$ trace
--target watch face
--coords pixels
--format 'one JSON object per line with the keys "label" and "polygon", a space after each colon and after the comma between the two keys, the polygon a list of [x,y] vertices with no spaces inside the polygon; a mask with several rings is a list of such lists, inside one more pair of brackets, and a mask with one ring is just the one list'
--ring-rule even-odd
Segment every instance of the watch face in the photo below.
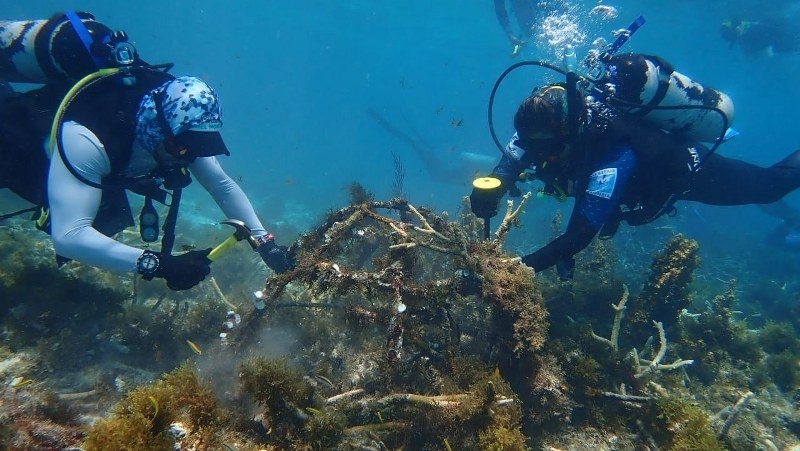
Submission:
{"label": "watch face", "polygon": [[139,271],[145,274],[151,274],[155,272],[159,265],[159,261],[157,256],[153,253],[148,252],[142,255],[139,259],[137,264]]}

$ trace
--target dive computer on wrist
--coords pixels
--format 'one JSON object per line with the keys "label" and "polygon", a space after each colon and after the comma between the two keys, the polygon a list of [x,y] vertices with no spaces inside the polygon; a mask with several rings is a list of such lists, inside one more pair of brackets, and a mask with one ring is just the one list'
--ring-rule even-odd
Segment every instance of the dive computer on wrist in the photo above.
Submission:
{"label": "dive computer on wrist", "polygon": [[137,272],[142,275],[143,279],[150,280],[154,277],[159,267],[160,263],[159,257],[156,253],[146,249],[141,256],[137,260]]}

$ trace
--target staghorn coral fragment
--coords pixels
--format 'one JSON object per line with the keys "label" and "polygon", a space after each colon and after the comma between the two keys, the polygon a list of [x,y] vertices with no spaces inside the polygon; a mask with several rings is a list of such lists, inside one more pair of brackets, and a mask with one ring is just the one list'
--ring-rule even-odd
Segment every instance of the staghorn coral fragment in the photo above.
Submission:
{"label": "staghorn coral fragment", "polygon": [[509,199],[507,202],[507,206],[505,214],[498,228],[495,233],[496,239],[499,243],[504,241],[511,226],[518,223],[519,217],[524,209],[525,206],[532,195],[532,192],[528,192],[522,196],[519,204],[515,210],[513,201]]}
{"label": "staghorn coral fragment", "polygon": [[629,295],[629,291],[627,285],[623,284],[623,294],[618,304],[612,304],[611,306],[615,313],[610,339],[598,336],[591,330],[591,336],[598,341],[608,344],[615,351],[619,351],[619,333],[625,308]]}

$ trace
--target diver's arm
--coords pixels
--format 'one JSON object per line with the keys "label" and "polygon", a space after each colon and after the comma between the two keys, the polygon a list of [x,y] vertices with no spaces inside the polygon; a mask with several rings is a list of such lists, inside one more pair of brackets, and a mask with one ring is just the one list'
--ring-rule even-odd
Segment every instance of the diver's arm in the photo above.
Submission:
{"label": "diver's arm", "polygon": [[[137,260],[143,251],[118,242],[102,234],[92,226],[101,202],[102,191],[85,184],[73,176],[64,164],[57,150],[53,150],[48,177],[48,194],[51,222],[51,235],[57,254],[90,265],[105,269],[117,271],[135,271]],[[68,122],[63,125],[62,143],[70,165],[89,181],[99,183],[102,177],[109,174],[111,165],[103,146],[95,135],[84,126],[72,122]]]}
{"label": "diver's arm", "polygon": [[515,133],[512,138],[503,150],[503,156],[490,175],[501,180],[503,192],[509,192],[512,197],[516,197],[520,195],[520,190],[516,187],[516,183],[519,179],[521,173],[525,171],[530,165],[530,158],[525,157],[527,150],[519,146],[519,139],[517,134]]}
{"label": "diver's arm", "polygon": [[519,175],[526,169],[525,164],[506,155],[504,155],[492,171],[492,174],[505,183],[515,182],[519,179]]}
{"label": "diver's arm", "polygon": [[618,145],[609,150],[607,158],[601,160],[593,166],[587,181],[582,183],[583,193],[578,196],[565,232],[547,245],[533,253],[522,258],[523,262],[538,272],[564,261],[571,261],[573,256],[588,246],[597,233],[619,208],[623,193],[638,164],[634,151],[627,145]]}
{"label": "diver's arm", "polygon": [[222,210],[226,217],[243,221],[249,228],[253,236],[259,236],[267,233],[261,222],[258,218],[251,203],[239,185],[225,173],[216,157],[203,157],[195,160],[188,168],[195,177],[211,195]]}
{"label": "diver's arm", "polygon": [[573,210],[567,229],[564,233],[537,251],[522,258],[523,263],[531,267],[537,272],[544,270],[563,260],[572,258],[576,254],[588,246],[593,238],[599,230],[599,227],[595,228],[581,212],[576,206]]}

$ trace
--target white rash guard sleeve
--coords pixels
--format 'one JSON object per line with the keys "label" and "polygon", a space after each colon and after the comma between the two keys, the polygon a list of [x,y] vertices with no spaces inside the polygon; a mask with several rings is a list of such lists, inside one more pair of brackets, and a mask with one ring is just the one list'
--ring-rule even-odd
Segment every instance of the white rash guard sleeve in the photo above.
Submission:
{"label": "white rash guard sleeve", "polygon": [[216,157],[202,157],[195,160],[189,167],[190,172],[212,196],[227,218],[241,220],[248,226],[253,236],[259,236],[267,233],[257,216],[251,203],[239,185],[226,174]]}
{"label": "white rash guard sleeve", "polygon": [[[73,176],[63,162],[58,151],[54,148],[48,176],[48,195],[51,220],[51,235],[57,254],[86,264],[113,271],[136,271],[136,262],[143,250],[120,243],[94,229],[92,225],[101,201],[101,190],[85,184]],[[110,173],[111,165],[102,143],[88,128],[74,122],[65,122],[62,131],[62,146],[70,165],[82,176],[95,183],[100,183],[102,177]]]}

